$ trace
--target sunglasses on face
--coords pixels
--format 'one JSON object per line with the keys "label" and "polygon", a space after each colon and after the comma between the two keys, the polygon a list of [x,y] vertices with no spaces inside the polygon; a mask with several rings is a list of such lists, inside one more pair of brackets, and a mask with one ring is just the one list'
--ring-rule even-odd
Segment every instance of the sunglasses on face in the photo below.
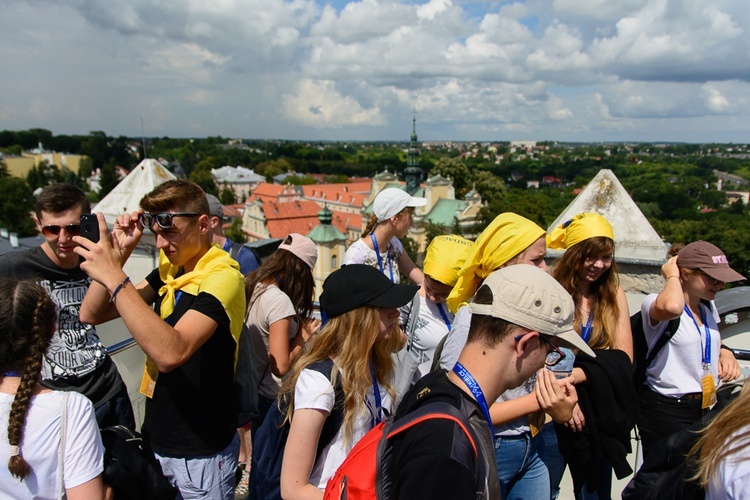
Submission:
{"label": "sunglasses on face", "polygon": [[179,212],[177,213],[165,212],[154,214],[146,212],[139,215],[139,220],[143,227],[151,228],[155,222],[161,229],[168,229],[172,227],[174,217],[195,217],[200,215],[199,213],[189,212]]}
{"label": "sunglasses on face", "polygon": [[42,232],[45,236],[49,237],[54,236],[58,236],[63,228],[69,236],[76,236],[80,235],[80,224],[72,224],[64,226],[56,225],[47,225],[42,227]]}

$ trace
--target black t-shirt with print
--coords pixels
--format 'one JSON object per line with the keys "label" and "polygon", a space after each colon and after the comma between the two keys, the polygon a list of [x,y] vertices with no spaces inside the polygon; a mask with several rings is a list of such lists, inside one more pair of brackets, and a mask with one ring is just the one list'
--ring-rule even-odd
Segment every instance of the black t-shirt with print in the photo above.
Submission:
{"label": "black t-shirt with print", "polygon": [[87,396],[97,408],[121,390],[123,382],[116,367],[107,354],[94,326],[82,323],[79,318],[81,304],[92,279],[78,267],[71,269],[60,268],[46,255],[41,247],[35,247],[25,251],[10,252],[0,256],[0,276],[35,281],[47,290],[56,307],[56,329],[42,365],[42,385],[50,389],[75,391]]}

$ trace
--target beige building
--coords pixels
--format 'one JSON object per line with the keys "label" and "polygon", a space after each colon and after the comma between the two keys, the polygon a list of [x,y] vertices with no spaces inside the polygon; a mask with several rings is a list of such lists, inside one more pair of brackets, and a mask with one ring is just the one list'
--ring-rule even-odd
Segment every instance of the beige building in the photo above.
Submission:
{"label": "beige building", "polygon": [[7,156],[3,158],[10,174],[17,177],[26,178],[31,169],[46,161],[48,165],[55,165],[62,169],[63,167],[75,173],[78,173],[81,160],[86,157],[82,155],[74,155],[62,153],[50,152],[44,152],[40,153],[22,153],[22,156]]}

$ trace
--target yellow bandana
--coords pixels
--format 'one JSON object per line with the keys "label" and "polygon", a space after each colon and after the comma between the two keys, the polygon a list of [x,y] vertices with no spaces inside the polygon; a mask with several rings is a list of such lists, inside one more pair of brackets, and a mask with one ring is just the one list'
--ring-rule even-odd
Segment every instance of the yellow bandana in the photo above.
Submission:
{"label": "yellow bandana", "polygon": [[446,302],[450,310],[455,313],[461,304],[465,302],[475,294],[480,283],[492,272],[500,267],[534,243],[538,239],[546,232],[532,221],[514,213],[504,213],[497,216],[494,220],[480,235],[471,248],[464,265],[458,274],[459,278]]}
{"label": "yellow bandana", "polygon": [[451,286],[455,285],[458,278],[458,274],[464,263],[473,243],[469,240],[457,235],[441,235],[434,237],[427,248],[423,266],[424,274],[444,284]]}
{"label": "yellow bandana", "polygon": [[601,215],[594,213],[581,213],[556,228],[549,233],[546,238],[546,243],[549,248],[558,249],[566,249],[589,238],[598,237],[606,237],[614,241],[613,229],[610,223]]}
{"label": "yellow bandana", "polygon": [[[239,271],[239,264],[215,243],[198,262],[193,270],[176,278],[180,268],[171,264],[163,252],[160,252],[159,265],[159,275],[164,284],[157,293],[163,297],[160,309],[160,317],[166,320],[173,312],[175,305],[175,295],[178,290],[196,296],[201,292],[207,292],[221,302],[230,321],[230,332],[236,343],[235,362],[245,313],[245,298],[244,277]],[[158,373],[155,363],[147,357],[141,384],[141,393],[152,397]]]}

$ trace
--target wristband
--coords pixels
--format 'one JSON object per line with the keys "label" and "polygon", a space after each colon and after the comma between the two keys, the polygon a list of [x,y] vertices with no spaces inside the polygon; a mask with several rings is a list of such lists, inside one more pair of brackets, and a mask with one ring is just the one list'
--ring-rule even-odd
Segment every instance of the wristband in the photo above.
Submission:
{"label": "wristband", "polygon": [[721,344],[720,347],[720,349],[724,349],[729,351],[733,353],[734,353],[732,349],[729,347],[723,344]]}
{"label": "wristband", "polygon": [[678,278],[679,280],[679,275],[672,275],[670,276],[669,276],[665,279],[667,280],[671,278]]}
{"label": "wristband", "polygon": [[110,298],[109,301],[111,303],[113,302],[116,296],[126,285],[130,280],[129,276],[126,276],[124,280],[118,285],[117,286],[112,293]]}

